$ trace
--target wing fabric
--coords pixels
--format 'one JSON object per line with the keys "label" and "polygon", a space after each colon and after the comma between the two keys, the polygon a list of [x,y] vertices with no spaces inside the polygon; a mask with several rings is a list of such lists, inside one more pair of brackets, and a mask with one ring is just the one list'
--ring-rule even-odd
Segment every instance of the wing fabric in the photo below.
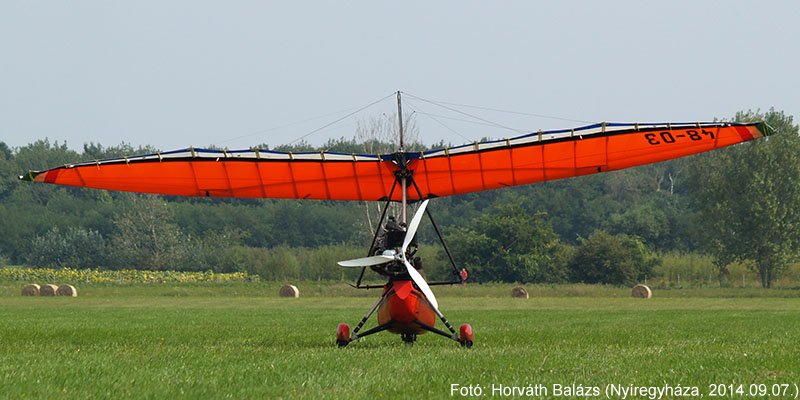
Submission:
{"label": "wing fabric", "polygon": [[[188,196],[376,201],[389,199],[401,201],[401,190],[393,190],[396,175],[403,158],[424,198],[440,197],[611,171],[695,154],[751,140],[769,134],[764,124],[713,123],[659,124],[625,124],[603,123],[569,130],[540,132],[509,139],[417,153],[399,153],[388,155],[365,155],[330,153],[287,153],[259,150],[222,151],[193,148],[133,157],[71,164],[44,171],[30,171],[20,179],[71,186],[123,191]],[[415,187],[409,187],[407,193],[409,200],[420,200]]]}
{"label": "wing fabric", "polygon": [[[536,133],[512,139],[482,143],[454,148],[424,152],[409,164],[409,168],[414,170],[414,179],[425,198],[440,197],[566,178],[621,169],[658,162],[703,152],[758,138],[769,134],[765,124],[708,123],[676,124],[618,124],[604,123],[576,129]],[[418,199],[418,194],[414,191],[409,193],[409,198]]]}
{"label": "wing fabric", "polygon": [[68,165],[42,172],[30,172],[24,179],[63,185],[112,190],[185,196],[349,200],[376,200],[388,197],[395,179],[393,173],[396,168],[395,164],[378,156],[350,155],[327,153],[304,153],[298,154],[262,151],[223,151],[191,149],[141,156]]}

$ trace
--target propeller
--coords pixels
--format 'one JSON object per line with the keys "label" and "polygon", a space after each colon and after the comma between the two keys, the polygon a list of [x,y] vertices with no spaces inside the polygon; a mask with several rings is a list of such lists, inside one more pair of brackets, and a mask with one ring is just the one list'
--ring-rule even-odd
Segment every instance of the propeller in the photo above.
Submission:
{"label": "propeller", "polygon": [[425,199],[417,210],[407,228],[403,243],[399,253],[392,250],[386,250],[380,255],[361,258],[338,262],[338,265],[345,267],[365,267],[382,264],[393,261],[401,261],[405,266],[412,280],[420,289],[434,308],[438,311],[438,303],[430,287],[422,276],[406,258],[406,251],[413,239],[419,226],[428,203]]}
{"label": "propeller", "polygon": [[337,264],[343,267],[359,267],[357,268],[365,267],[382,264],[393,261],[396,259],[394,255],[378,255],[369,257],[355,259],[343,261],[339,261]]}
{"label": "propeller", "polygon": [[401,250],[401,254],[405,254],[406,250],[413,240],[417,230],[420,224],[425,210],[427,206],[429,200],[424,200],[418,209],[410,222],[405,235]]}

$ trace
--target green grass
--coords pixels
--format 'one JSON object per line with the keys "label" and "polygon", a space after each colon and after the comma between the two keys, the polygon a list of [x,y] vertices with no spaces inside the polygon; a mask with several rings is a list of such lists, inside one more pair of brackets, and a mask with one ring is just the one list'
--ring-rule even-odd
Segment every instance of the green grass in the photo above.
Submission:
{"label": "green grass", "polygon": [[[136,284],[83,284],[71,283],[77,286],[81,296],[99,297],[138,296],[163,297],[185,297],[190,296],[213,297],[278,297],[278,290],[284,284],[280,282],[261,281],[261,282],[202,283]],[[742,288],[697,287],[675,288],[656,288],[654,290],[654,297],[662,298],[800,298],[800,287],[792,287],[765,289],[756,287]],[[560,297],[630,298],[631,288],[611,285],[566,284],[525,284],[524,286],[531,297]],[[379,289],[363,290],[355,290],[348,283],[319,281],[292,281],[299,287],[303,297],[361,297],[376,298],[380,293]],[[491,283],[434,287],[438,296],[448,297],[469,298],[481,297],[500,298],[508,297],[514,284]],[[19,296],[21,287],[30,282],[0,282],[0,298]]]}
{"label": "green grass", "polygon": [[[733,289],[707,292],[703,299],[689,292],[657,291],[653,300],[629,299],[628,289],[577,285],[528,287],[535,297],[527,300],[507,299],[509,285],[482,285],[438,289],[442,309],[454,324],[470,322],[476,330],[476,345],[470,351],[435,335],[422,335],[415,346],[407,349],[394,334],[381,333],[337,350],[332,335],[338,322],[356,323],[373,301],[378,291],[359,292],[337,285],[307,283],[300,286],[305,296],[299,299],[275,298],[277,283],[213,285],[98,286],[81,288],[79,298],[20,297],[18,284],[0,284],[0,398],[74,397],[78,398],[449,398],[451,384],[478,384],[490,392],[491,385],[572,384],[697,385],[706,396],[711,383],[800,383],[800,299],[796,290],[762,291],[735,297]],[[343,293],[361,295],[344,298]]]}

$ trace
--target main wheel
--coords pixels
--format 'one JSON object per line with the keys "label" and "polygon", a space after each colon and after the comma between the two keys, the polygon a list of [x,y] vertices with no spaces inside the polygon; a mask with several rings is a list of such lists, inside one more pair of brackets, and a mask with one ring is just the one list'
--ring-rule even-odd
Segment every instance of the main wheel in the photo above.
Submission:
{"label": "main wheel", "polygon": [[474,345],[474,336],[472,327],[468,324],[462,324],[460,327],[459,341],[463,347],[470,348]]}
{"label": "main wheel", "polygon": [[415,343],[417,336],[417,335],[413,333],[409,333],[407,334],[401,334],[401,338],[407,347],[411,347]]}
{"label": "main wheel", "polygon": [[350,332],[350,328],[348,324],[344,323],[340,323],[337,328],[336,335],[336,343],[340,348],[348,345],[351,340]]}

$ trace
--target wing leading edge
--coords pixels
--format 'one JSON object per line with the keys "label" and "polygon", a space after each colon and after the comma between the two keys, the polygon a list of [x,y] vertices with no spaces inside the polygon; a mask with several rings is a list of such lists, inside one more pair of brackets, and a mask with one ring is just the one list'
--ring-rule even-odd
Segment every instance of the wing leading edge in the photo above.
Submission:
{"label": "wing leading edge", "polygon": [[763,123],[746,124],[713,122],[709,123],[692,123],[634,124],[602,123],[569,130],[539,132],[508,139],[416,153],[369,155],[330,153],[287,153],[259,150],[219,151],[192,148],[162,153],[66,165],[43,171],[30,171],[19,179],[71,186],[134,192],[187,196],[375,201],[388,199],[401,200],[400,190],[394,190],[395,174],[404,160],[415,184],[406,192],[410,200],[446,196],[527,184],[615,170],[662,161],[712,150],[765,136],[770,133]]}

